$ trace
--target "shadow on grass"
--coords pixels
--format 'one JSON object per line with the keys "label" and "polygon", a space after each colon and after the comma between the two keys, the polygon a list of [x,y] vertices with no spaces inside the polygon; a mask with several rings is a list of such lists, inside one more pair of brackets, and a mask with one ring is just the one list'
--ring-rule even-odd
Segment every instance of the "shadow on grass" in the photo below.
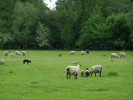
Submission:
{"label": "shadow on grass", "polygon": [[88,88],[83,90],[87,91],[108,91],[108,89],[102,88]]}
{"label": "shadow on grass", "polygon": [[116,72],[109,72],[107,76],[118,76],[118,73]]}

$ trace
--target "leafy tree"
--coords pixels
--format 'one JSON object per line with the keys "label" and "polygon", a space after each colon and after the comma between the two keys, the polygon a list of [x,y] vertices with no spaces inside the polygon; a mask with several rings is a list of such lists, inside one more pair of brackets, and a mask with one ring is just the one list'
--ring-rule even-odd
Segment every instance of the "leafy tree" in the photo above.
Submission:
{"label": "leafy tree", "polygon": [[15,36],[15,42],[16,40],[19,44],[20,48],[24,48],[27,47],[27,43],[31,43],[27,41],[30,41],[29,38],[31,35],[33,39],[34,34],[32,35],[31,31],[31,27],[33,26],[36,21],[38,9],[32,5],[33,4],[27,3],[25,4],[21,2],[17,2],[15,9],[14,19],[13,24],[13,29],[12,27],[13,33],[14,38]]}
{"label": "leafy tree", "polygon": [[133,44],[133,10],[132,10],[128,13],[127,18],[127,22],[131,32],[130,37],[131,37],[131,41]]}
{"label": "leafy tree", "polygon": [[126,15],[124,14],[119,14],[116,16],[117,15],[113,15],[107,18],[107,23],[110,27],[110,30],[112,34],[112,39],[111,37],[112,43],[112,47],[115,49],[128,49],[129,48],[131,43],[130,42],[130,32],[129,27],[126,21]]}
{"label": "leafy tree", "polygon": [[49,29],[45,26],[43,24],[39,23],[37,31],[37,35],[36,40],[39,44],[40,47],[49,46],[49,42],[48,44],[49,41],[49,37],[48,39],[49,35]]}
{"label": "leafy tree", "polygon": [[109,31],[109,27],[106,25],[105,20],[102,14],[100,9],[102,8],[98,6],[97,6],[92,10],[94,11],[90,14],[90,18],[87,19],[89,20],[87,20],[85,25],[84,26],[81,30],[81,35],[77,43],[77,45],[83,48],[88,48],[89,46],[89,49],[94,49],[98,48],[101,49],[105,49],[107,46],[109,42],[105,40],[108,40],[109,39],[111,35]]}
{"label": "leafy tree", "polygon": [[3,45],[7,43],[7,42],[12,40],[11,36],[9,35],[11,34],[4,34],[0,32],[0,46],[2,50],[3,46]]}

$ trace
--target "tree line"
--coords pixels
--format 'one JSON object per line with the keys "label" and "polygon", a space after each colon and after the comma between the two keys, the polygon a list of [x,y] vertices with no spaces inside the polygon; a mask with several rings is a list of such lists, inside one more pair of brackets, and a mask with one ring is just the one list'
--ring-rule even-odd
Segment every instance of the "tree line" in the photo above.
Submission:
{"label": "tree line", "polygon": [[57,0],[56,4],[56,8],[52,9],[52,10],[47,7],[43,0],[0,0],[0,45],[1,49],[80,49],[103,50],[113,50],[111,49],[121,50],[119,49],[129,50],[133,49],[133,0]]}

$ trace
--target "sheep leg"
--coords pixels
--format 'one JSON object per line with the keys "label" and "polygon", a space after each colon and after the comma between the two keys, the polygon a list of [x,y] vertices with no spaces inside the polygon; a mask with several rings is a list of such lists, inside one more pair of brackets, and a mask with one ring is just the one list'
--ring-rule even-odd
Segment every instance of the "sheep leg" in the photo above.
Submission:
{"label": "sheep leg", "polygon": [[100,73],[100,78],[101,76],[101,71]]}
{"label": "sheep leg", "polygon": [[91,75],[92,77],[92,72]]}
{"label": "sheep leg", "polygon": [[95,78],[96,76],[96,71],[95,73]]}
{"label": "sheep leg", "polygon": [[77,74],[76,72],[75,79],[77,79]]}

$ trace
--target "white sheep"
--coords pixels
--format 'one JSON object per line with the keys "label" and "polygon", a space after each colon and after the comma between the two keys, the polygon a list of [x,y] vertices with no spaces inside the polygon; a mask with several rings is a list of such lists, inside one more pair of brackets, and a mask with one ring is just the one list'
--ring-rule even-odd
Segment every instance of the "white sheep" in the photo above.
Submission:
{"label": "white sheep", "polygon": [[16,51],[16,55],[20,56],[20,51]]}
{"label": "white sheep", "polygon": [[92,75],[93,74],[94,72],[96,77],[96,73],[100,73],[100,77],[101,77],[102,67],[101,65],[94,65],[96,66],[92,66],[89,71],[92,77]]}
{"label": "white sheep", "polygon": [[118,55],[115,53],[111,53],[111,58],[118,58]]}
{"label": "white sheep", "polygon": [[84,76],[84,70],[81,70],[81,76]]}
{"label": "white sheep", "polygon": [[8,51],[5,51],[4,54],[6,56],[8,56]]}
{"label": "white sheep", "polygon": [[69,74],[69,78],[70,80],[70,76],[73,75],[75,76],[75,79],[77,79],[77,76],[79,72],[80,68],[81,65],[76,65],[78,66],[70,66],[66,67],[66,72],[67,78],[68,80],[68,76]]}
{"label": "white sheep", "polygon": [[122,57],[126,58],[126,54],[123,52],[118,53],[120,54],[120,59]]}
{"label": "white sheep", "polygon": [[0,65],[3,65],[5,62],[5,60],[3,59],[0,60]]}
{"label": "white sheep", "polygon": [[13,53],[11,53],[11,56],[13,56]]}
{"label": "white sheep", "polygon": [[22,55],[25,56],[26,55],[26,51],[22,51]]}
{"label": "white sheep", "polygon": [[74,55],[76,54],[76,51],[71,51],[67,54]]}
{"label": "white sheep", "polygon": [[81,55],[85,54],[84,53],[84,51],[81,51]]}

